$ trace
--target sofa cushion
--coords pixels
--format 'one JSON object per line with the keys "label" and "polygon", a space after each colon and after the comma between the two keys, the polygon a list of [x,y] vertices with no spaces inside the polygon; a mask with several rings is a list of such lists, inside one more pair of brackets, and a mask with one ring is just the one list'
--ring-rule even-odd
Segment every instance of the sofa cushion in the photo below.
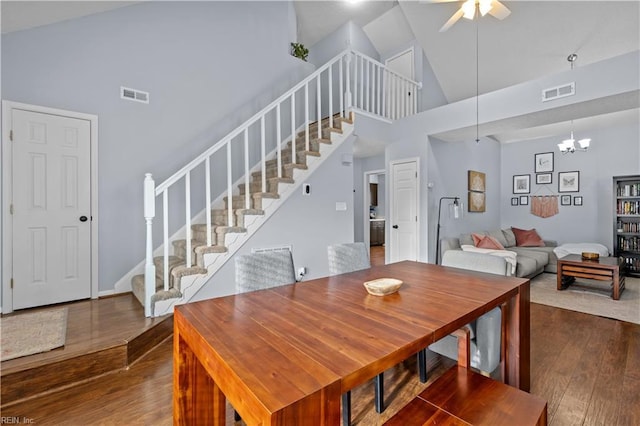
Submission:
{"label": "sofa cushion", "polygon": [[516,239],[516,245],[522,247],[541,247],[545,246],[544,242],[537,233],[535,229],[527,230],[512,227],[512,229]]}
{"label": "sofa cushion", "polygon": [[499,242],[503,247],[507,247],[508,243],[507,240],[504,235],[500,229],[496,230],[490,231],[485,231],[485,233],[484,234],[493,238]]}
{"label": "sofa cushion", "polygon": [[537,263],[535,259],[531,257],[521,256],[517,256],[517,260],[516,275],[518,277],[524,277],[529,276],[535,273],[538,269]]}
{"label": "sofa cushion", "polygon": [[532,248],[517,247],[513,247],[509,250],[516,252],[518,255],[518,259],[524,257],[533,258],[536,262],[536,269],[543,268],[549,263],[549,253],[546,251],[536,250],[532,250]]}
{"label": "sofa cushion", "polygon": [[500,250],[504,250],[504,246],[497,240],[493,237],[489,235],[481,235],[473,233],[472,236],[475,246],[481,248],[493,249]]}
{"label": "sofa cushion", "polygon": [[[459,238],[459,242],[461,246],[464,245],[474,245],[474,241],[472,237],[471,233],[467,234],[461,234]],[[483,233],[479,233],[477,234],[481,234]]]}
{"label": "sofa cushion", "polygon": [[506,247],[512,247],[516,246],[516,240],[515,235],[510,227],[506,229],[503,229],[502,232],[507,243],[508,244],[502,244]]}

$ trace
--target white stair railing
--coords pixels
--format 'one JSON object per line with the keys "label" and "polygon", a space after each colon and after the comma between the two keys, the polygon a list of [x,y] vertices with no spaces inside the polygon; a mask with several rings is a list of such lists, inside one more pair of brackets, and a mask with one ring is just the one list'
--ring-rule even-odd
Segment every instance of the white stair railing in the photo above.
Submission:
{"label": "white stair railing", "polygon": [[[177,228],[176,223],[170,221],[169,191],[176,192],[184,202],[185,248],[185,268],[191,268],[194,263],[192,258],[191,221],[192,195],[200,193],[206,211],[206,245],[215,246],[212,236],[211,197],[212,185],[220,181],[225,182],[224,187],[217,190],[227,193],[227,225],[233,226],[233,181],[244,174],[245,192],[243,203],[246,209],[252,209],[250,191],[251,164],[260,164],[261,175],[261,192],[267,192],[267,153],[276,150],[277,176],[282,177],[282,156],[283,130],[286,135],[284,141],[291,140],[291,162],[296,163],[296,134],[301,127],[304,132],[305,150],[309,151],[311,138],[322,138],[321,117],[329,117],[329,127],[333,127],[333,117],[335,113],[343,118],[354,108],[378,116],[390,119],[396,119],[416,113],[417,106],[415,93],[421,85],[390,70],[383,64],[360,53],[346,49],[241,125],[162,183],[156,186],[151,174],[147,173],[144,180],[144,212],[146,224],[145,295],[145,316],[151,316],[151,297],[156,291],[156,275],[153,257],[153,223],[156,201],[162,204],[163,281],[165,292],[170,289],[169,246],[169,232],[170,224]],[[212,166],[217,158],[226,169],[212,177]],[[314,121],[318,122],[317,133],[312,135],[309,126]],[[204,182],[192,183],[193,175],[202,175]],[[184,182],[184,194],[180,193],[180,181]],[[233,169],[238,163],[242,163],[240,170]]]}

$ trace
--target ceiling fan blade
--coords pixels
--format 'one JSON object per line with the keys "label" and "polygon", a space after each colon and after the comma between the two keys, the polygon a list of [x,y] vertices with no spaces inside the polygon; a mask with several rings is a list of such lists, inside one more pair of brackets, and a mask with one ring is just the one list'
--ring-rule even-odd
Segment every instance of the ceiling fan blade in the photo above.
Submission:
{"label": "ceiling fan blade", "polygon": [[453,14],[449,20],[447,21],[439,31],[440,32],[444,32],[446,31],[452,26],[463,16],[464,12],[461,7],[457,12]]}
{"label": "ceiling fan blade", "polygon": [[499,1],[497,0],[493,0],[492,4],[492,8],[490,9],[488,13],[500,20],[502,20],[511,14],[510,10]]}

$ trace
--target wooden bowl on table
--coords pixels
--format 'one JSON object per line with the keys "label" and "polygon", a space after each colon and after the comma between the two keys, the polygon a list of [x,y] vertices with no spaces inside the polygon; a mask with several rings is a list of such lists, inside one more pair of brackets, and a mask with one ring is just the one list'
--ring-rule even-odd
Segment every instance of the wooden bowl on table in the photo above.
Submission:
{"label": "wooden bowl on table", "polygon": [[399,289],[403,282],[401,280],[390,278],[381,278],[376,280],[368,281],[363,283],[368,293],[372,295],[379,296],[383,296],[394,293]]}
{"label": "wooden bowl on table", "polygon": [[585,260],[594,261],[598,261],[599,259],[599,253],[587,252],[582,252],[582,259]]}

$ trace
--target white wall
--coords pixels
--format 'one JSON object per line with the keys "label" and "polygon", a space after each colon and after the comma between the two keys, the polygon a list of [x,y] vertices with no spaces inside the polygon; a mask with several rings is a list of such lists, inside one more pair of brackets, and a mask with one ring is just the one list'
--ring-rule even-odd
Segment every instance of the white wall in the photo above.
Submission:
{"label": "white wall", "polygon": [[[637,126],[621,126],[584,132],[579,137],[591,137],[592,141],[588,151],[562,155],[556,148],[562,137],[548,138],[504,145],[502,152],[501,227],[513,226],[526,229],[535,228],[543,238],[557,240],[559,244],[581,242],[596,242],[606,245],[612,252],[613,238],[613,176],[640,174],[640,131]],[[572,205],[566,206],[559,205],[559,214],[548,218],[541,218],[530,213],[530,206],[510,206],[510,198],[518,195],[512,194],[512,177],[521,174],[531,174],[531,195],[572,195]],[[542,152],[554,152],[554,161],[553,182],[549,185],[535,185],[534,154]],[[575,171],[580,171],[579,193],[558,193],[558,172]],[[583,196],[583,206],[573,206],[573,196]]]}
{"label": "white wall", "polygon": [[[265,248],[291,245],[296,270],[303,266],[307,268],[306,280],[328,275],[327,245],[353,241],[354,229],[353,218],[355,213],[353,192],[354,176],[353,165],[342,165],[342,155],[352,152],[353,148],[352,138],[348,138],[305,182],[311,184],[311,195],[302,195],[302,188],[290,197],[286,202],[253,236],[243,247],[238,250],[237,254],[249,254],[252,248]],[[193,300],[201,300],[235,293],[235,266],[232,258],[227,262],[197,294]],[[346,202],[347,211],[336,211],[335,202]]]}
{"label": "white wall", "polygon": [[[144,258],[144,221],[142,215],[142,183],[145,172],[152,172],[159,183],[313,70],[313,66],[290,56],[290,42],[295,40],[295,15],[291,2],[268,2],[149,2],[34,29],[2,35],[2,89],[3,99],[95,114],[99,116],[99,239],[100,291],[112,289],[115,282]],[[120,100],[118,93],[121,85],[151,92],[149,105]],[[214,176],[222,171],[214,167]],[[199,210],[195,201],[192,211]]]}

